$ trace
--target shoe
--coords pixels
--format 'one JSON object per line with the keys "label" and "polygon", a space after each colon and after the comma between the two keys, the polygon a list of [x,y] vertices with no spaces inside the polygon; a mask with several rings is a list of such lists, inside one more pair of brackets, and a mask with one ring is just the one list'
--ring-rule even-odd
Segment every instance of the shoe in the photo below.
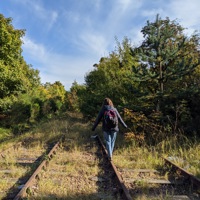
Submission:
{"label": "shoe", "polygon": [[91,136],[91,139],[95,139],[97,136],[98,135],[95,135]]}

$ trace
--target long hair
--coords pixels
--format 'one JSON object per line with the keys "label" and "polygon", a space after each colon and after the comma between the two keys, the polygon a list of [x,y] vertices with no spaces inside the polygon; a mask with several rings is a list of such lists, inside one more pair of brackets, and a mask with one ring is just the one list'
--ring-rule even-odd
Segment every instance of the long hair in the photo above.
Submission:
{"label": "long hair", "polygon": [[105,105],[109,105],[113,107],[114,107],[112,100],[109,98],[105,98],[103,103],[103,107]]}

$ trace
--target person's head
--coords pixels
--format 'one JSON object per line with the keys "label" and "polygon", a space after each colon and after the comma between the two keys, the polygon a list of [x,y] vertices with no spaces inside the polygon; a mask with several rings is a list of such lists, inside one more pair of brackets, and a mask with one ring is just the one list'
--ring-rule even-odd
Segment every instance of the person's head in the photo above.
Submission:
{"label": "person's head", "polygon": [[109,98],[105,98],[103,104],[103,106],[106,105],[114,106],[112,100]]}

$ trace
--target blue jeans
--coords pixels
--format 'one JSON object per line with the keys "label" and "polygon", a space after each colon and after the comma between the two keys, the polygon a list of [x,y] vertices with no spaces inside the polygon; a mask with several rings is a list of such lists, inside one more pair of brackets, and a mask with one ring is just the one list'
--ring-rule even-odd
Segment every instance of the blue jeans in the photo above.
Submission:
{"label": "blue jeans", "polygon": [[103,134],[104,132],[104,137],[106,144],[106,148],[108,152],[108,156],[111,158],[112,158],[112,154],[114,149],[115,142],[117,134],[117,132],[115,131],[104,131]]}

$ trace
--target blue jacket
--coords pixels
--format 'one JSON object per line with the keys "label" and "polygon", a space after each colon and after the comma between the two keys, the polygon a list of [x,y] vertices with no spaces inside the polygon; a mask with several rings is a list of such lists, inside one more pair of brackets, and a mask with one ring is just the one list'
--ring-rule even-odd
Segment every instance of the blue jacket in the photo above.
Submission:
{"label": "blue jacket", "polygon": [[[102,119],[104,115],[104,113],[105,111],[111,109],[109,108],[113,108],[116,112],[118,119],[119,122],[126,128],[127,128],[127,126],[123,120],[122,119],[119,113],[116,108],[114,108],[108,105],[104,105],[106,106],[103,106],[98,115],[92,128],[93,132]],[[105,124],[104,119],[102,125],[102,130],[105,131],[116,131],[118,132],[119,131],[118,122],[116,126],[116,127],[109,129],[105,126]]]}

